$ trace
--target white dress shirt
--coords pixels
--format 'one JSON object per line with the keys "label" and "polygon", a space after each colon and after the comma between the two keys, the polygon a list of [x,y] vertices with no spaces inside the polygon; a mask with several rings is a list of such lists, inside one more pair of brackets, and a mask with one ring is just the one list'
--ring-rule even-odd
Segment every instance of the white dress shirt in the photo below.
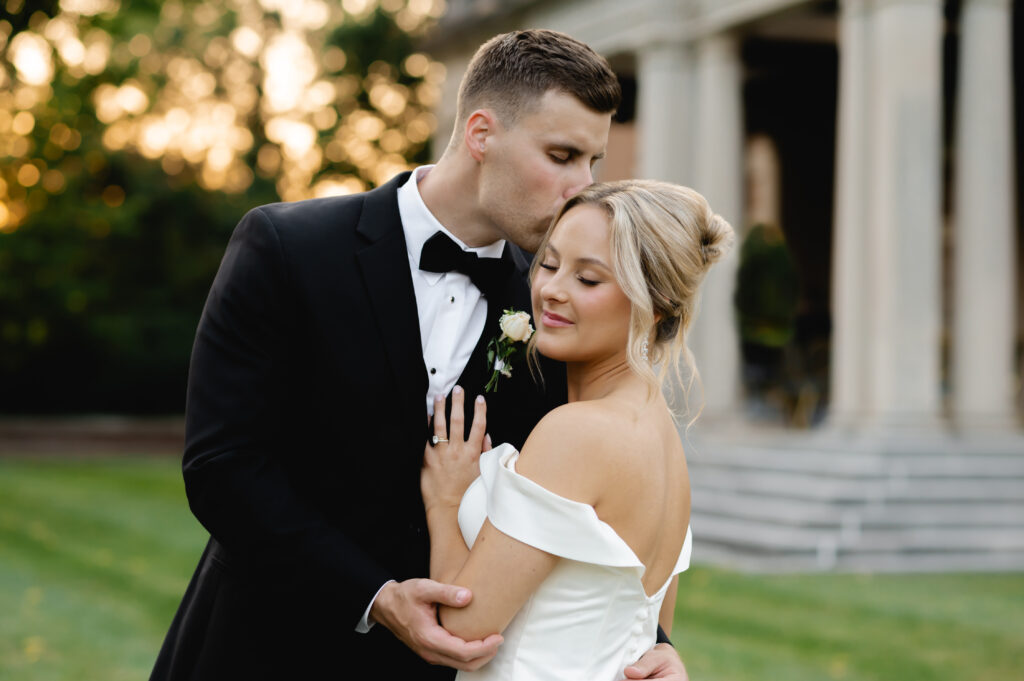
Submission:
{"label": "white dress shirt", "polygon": [[[438,273],[423,271],[418,268],[423,244],[438,231],[445,234],[464,250],[476,253],[479,257],[500,258],[506,243],[502,240],[482,247],[470,248],[445,228],[427,208],[418,190],[418,184],[434,166],[418,167],[397,193],[399,213],[403,227],[418,312],[422,350],[428,377],[428,389],[425,396],[427,413],[432,416],[435,395],[447,396],[464,370],[487,322],[487,301],[468,276],[458,272]],[[360,633],[366,633],[374,625],[369,620],[370,608],[381,591],[377,590],[356,629]],[[493,322],[496,336],[498,328],[496,318]]]}

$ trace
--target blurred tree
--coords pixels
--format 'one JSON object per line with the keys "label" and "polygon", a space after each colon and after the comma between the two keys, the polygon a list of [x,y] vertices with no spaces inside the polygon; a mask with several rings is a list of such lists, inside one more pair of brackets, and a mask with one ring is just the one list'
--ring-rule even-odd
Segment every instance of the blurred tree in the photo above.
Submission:
{"label": "blurred tree", "polygon": [[740,253],[740,263],[737,277],[736,304],[739,315],[742,342],[775,348],[782,347],[789,342],[793,334],[799,294],[799,282],[795,264],[781,228],[760,224],[752,227],[743,242]]}
{"label": "blurred tree", "polygon": [[62,0],[55,2],[0,1],[0,285],[0,412],[173,412],[182,410],[187,361],[195,325],[231,229],[247,208],[266,202],[362,191],[423,160],[436,122],[429,110],[437,99],[444,68],[414,50],[414,40],[444,9],[440,0],[240,0],[172,1]]}
{"label": "blurred tree", "polygon": [[786,358],[794,336],[799,296],[799,281],[795,264],[781,229],[773,225],[757,224],[750,229],[742,244],[735,299],[739,322],[743,362],[743,380],[749,403],[758,409],[774,408],[786,422],[791,422],[795,388],[789,384]]}

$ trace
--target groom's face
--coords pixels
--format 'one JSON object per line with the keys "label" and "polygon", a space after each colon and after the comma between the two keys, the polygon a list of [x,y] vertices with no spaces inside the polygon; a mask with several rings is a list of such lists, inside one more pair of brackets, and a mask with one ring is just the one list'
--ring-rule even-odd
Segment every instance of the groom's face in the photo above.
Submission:
{"label": "groom's face", "polygon": [[572,95],[553,90],[547,92],[535,107],[508,128],[500,127],[487,141],[487,150],[481,169],[480,205],[502,237],[531,252],[536,251],[553,218],[566,200],[593,182],[592,165],[605,154],[612,114],[593,112]]}

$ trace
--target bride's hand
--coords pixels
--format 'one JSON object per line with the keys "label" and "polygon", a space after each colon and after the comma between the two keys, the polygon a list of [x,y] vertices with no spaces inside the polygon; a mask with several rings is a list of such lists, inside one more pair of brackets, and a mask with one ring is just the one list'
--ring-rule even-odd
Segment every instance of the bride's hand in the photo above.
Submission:
{"label": "bride's hand", "polygon": [[491,447],[486,433],[486,404],[482,395],[476,398],[472,423],[468,437],[464,438],[464,390],[456,385],[452,392],[451,429],[449,434],[445,419],[445,402],[442,396],[436,397],[434,405],[434,433],[437,443],[426,445],[421,476],[421,489],[425,506],[428,511],[435,507],[458,507],[465,491],[473,480],[479,476],[479,455]]}

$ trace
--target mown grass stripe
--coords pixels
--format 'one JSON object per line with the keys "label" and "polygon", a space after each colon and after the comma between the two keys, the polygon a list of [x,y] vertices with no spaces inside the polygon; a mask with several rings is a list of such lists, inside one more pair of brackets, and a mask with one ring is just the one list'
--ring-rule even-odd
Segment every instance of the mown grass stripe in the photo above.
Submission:
{"label": "mown grass stripe", "polygon": [[[195,533],[199,526],[183,528],[180,518],[180,500],[178,509],[154,509],[136,497],[124,494],[116,504],[110,504],[107,497],[93,499],[91,503],[85,499],[55,501],[49,496],[22,489],[0,491],[5,504],[0,509],[0,528],[20,527],[26,532],[52,538],[72,545],[90,543],[101,547],[113,538],[122,545],[136,547],[138,553],[145,554],[174,552],[193,548]],[[132,508],[130,513],[125,513],[125,508]]]}
{"label": "mown grass stripe", "polygon": [[[770,678],[840,678],[855,669],[858,678],[952,679],[950,669],[960,669],[965,678],[1012,679],[1016,670],[1024,669],[1024,637],[1018,627],[1008,624],[1017,620],[1020,610],[1014,606],[1024,593],[1024,575],[893,575],[870,577],[854,575],[747,576],[696,568],[681,581],[677,622],[681,645],[696,665],[707,659],[708,647],[719,651],[712,668],[702,667],[700,671],[721,671],[725,662],[734,678],[767,678],[731,669],[736,655],[748,660],[740,668],[777,670],[785,666],[787,672]],[[949,592],[938,588],[966,582],[970,598],[952,607],[934,607]],[[979,621],[971,603],[995,616],[995,621]],[[990,583],[978,590],[979,576]]]}

